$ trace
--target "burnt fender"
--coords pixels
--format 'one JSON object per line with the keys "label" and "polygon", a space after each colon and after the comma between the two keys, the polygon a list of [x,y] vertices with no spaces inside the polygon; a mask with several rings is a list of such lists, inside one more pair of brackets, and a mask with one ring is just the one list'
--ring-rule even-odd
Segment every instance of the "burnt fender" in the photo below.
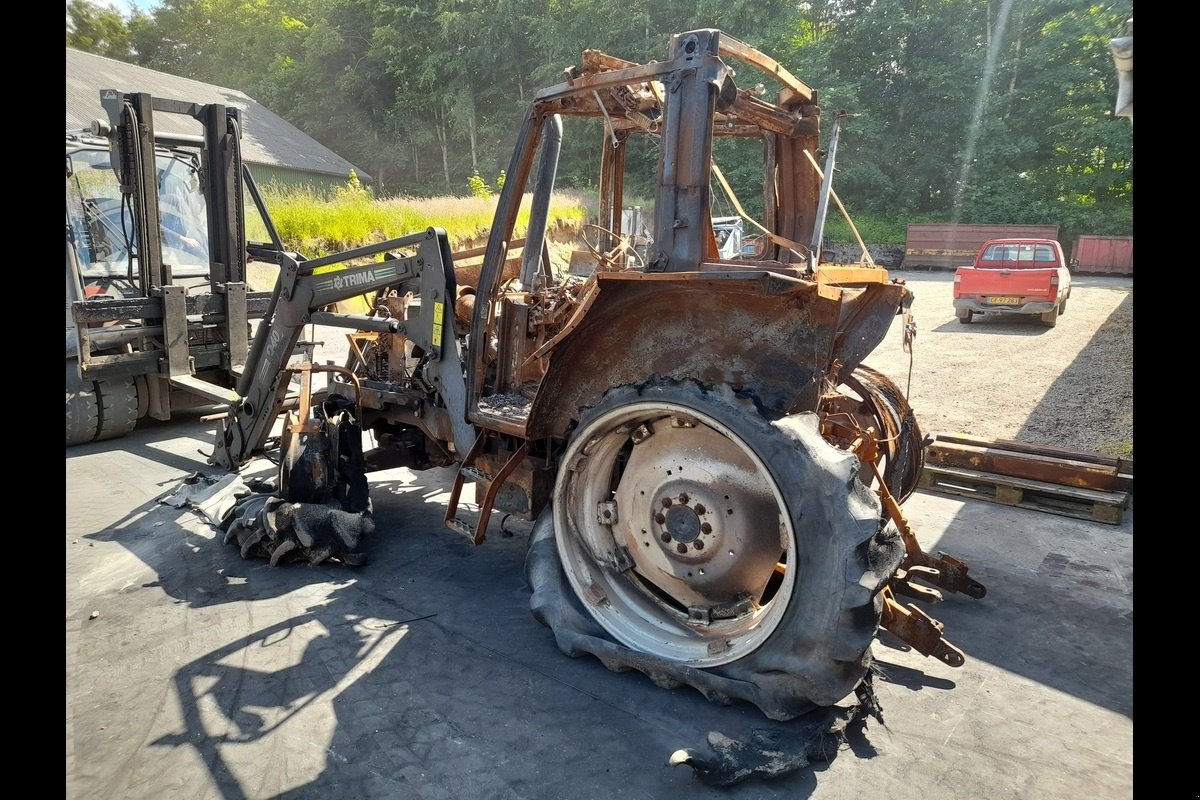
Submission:
{"label": "burnt fender", "polygon": [[643,273],[596,273],[597,289],[581,320],[547,353],[548,369],[529,412],[529,438],[562,437],[583,408],[596,404],[610,387],[640,384],[654,377],[730,386],[735,392],[752,394],[769,417],[817,409],[822,381],[836,357],[846,375],[883,339],[903,297],[902,284],[876,284],[850,290],[775,272],[746,270],[735,272]]}

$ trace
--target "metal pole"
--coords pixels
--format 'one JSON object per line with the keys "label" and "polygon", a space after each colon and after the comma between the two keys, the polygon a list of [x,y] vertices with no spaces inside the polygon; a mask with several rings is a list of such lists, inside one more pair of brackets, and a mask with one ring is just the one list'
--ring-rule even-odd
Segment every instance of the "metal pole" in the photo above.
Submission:
{"label": "metal pole", "polygon": [[840,120],[847,114],[843,111],[835,113],[833,127],[827,153],[824,175],[820,191],[815,224],[809,256],[809,272],[815,271],[820,259],[825,224],[831,191],[837,145],[840,127]]}

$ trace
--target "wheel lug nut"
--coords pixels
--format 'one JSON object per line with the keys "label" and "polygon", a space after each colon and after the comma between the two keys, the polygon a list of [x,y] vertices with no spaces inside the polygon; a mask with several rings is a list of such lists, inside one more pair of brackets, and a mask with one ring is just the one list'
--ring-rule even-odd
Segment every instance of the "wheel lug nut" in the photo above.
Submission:
{"label": "wheel lug nut", "polygon": [[702,550],[704,547],[704,541],[702,540],[698,539],[694,541],[693,546],[696,550]]}
{"label": "wheel lug nut", "polygon": [[679,496],[679,502],[686,505],[689,501],[689,496],[685,493],[681,493]]}
{"label": "wheel lug nut", "polygon": [[668,497],[662,498],[661,505],[665,508],[669,508],[672,504],[672,499]]}
{"label": "wheel lug nut", "polygon": [[656,523],[661,525],[665,523],[666,519],[662,513],[657,513],[654,518]]}
{"label": "wheel lug nut", "polygon": [[700,528],[702,534],[709,534],[712,530],[712,526],[708,523],[703,523]]}
{"label": "wheel lug nut", "polygon": [[686,553],[688,548],[686,544],[682,543],[678,543],[676,547],[677,551],[682,554]]}
{"label": "wheel lug nut", "polygon": [[671,542],[671,537],[669,533],[665,532],[661,534],[661,540],[664,542]]}
{"label": "wheel lug nut", "polygon": [[697,515],[702,515],[706,512],[705,505],[698,503],[694,506],[694,510]]}

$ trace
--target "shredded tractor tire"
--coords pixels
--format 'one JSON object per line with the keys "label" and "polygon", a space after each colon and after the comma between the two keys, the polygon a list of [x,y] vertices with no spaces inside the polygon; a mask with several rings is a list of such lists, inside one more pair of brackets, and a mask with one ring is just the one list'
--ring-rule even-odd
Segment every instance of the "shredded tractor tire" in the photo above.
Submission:
{"label": "shredded tractor tire", "polygon": [[251,495],[238,502],[228,519],[224,541],[228,544],[236,544],[244,558],[267,558],[272,566],[300,562],[316,565],[328,560],[354,566],[364,565],[368,559],[362,550],[365,538],[374,531],[374,522],[369,514],[343,511],[340,507],[290,502],[273,495]]}
{"label": "shredded tractor tire", "polygon": [[366,565],[365,540],[374,530],[362,445],[362,429],[351,413],[353,403],[342,398],[332,399],[313,409],[315,417],[320,423],[320,432],[306,436],[307,446],[294,448],[286,458],[283,486],[271,493],[258,493],[241,499],[223,522],[225,544],[236,544],[244,558],[267,558],[273,566],[301,562],[314,565],[329,561],[355,566]]}
{"label": "shredded tractor tire", "polygon": [[[714,702],[749,701],[772,720],[790,720],[817,707],[830,707],[856,690],[871,668],[870,649],[883,608],[879,592],[900,563],[904,548],[894,528],[883,526],[879,498],[858,480],[859,460],[827,443],[819,434],[816,414],[800,413],[769,422],[752,402],[723,387],[710,390],[695,384],[663,382],[615,389],[585,413],[567,446],[552,504],[535,523],[526,564],[533,616],[553,630],[559,648],[570,657],[590,653],[617,672],[636,668],[662,687],[692,686]],[[777,524],[780,538],[762,533]],[[599,523],[608,510],[616,519]]]}

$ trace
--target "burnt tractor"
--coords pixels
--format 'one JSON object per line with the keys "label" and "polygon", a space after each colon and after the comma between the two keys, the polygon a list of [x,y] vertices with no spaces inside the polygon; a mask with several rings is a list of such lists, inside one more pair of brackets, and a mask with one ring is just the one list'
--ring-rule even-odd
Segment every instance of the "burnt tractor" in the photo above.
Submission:
{"label": "burnt tractor", "polygon": [[[983,597],[984,590],[954,558],[923,553],[901,510],[922,470],[924,438],[899,385],[862,363],[898,318],[907,320],[912,292],[872,263],[833,266],[819,263],[824,212],[832,193],[832,146],[821,171],[817,93],[770,57],[714,29],[673,35],[665,60],[639,64],[589,49],[557,84],[538,92],[521,126],[480,265],[452,252],[446,232],[436,228],[312,260],[286,250],[279,239],[230,248],[229,274],[241,274],[246,256],[277,264],[280,272],[219,423],[211,463],[232,471],[278,446],[280,466],[276,493],[243,501],[229,529],[245,553],[282,561],[344,557],[352,564],[370,511],[366,474],[387,468],[457,467],[444,523],[479,546],[495,509],[533,522],[527,564],[534,613],[568,655],[593,654],[612,669],[639,669],[661,685],[691,685],[714,701],[747,700],[773,719],[786,720],[854,693],[871,669],[870,646],[880,626],[951,667],[963,664],[963,654],[942,637],[942,625],[897,596],[939,599],[939,589]],[[586,250],[567,269],[550,259],[547,224],[564,134],[584,132],[600,146],[599,215]],[[727,185],[714,159],[714,137],[731,137],[762,156],[760,235],[722,253],[713,227],[714,184]],[[309,323],[346,328],[352,351],[345,366],[287,363]],[[645,162],[655,153],[654,209],[648,225],[623,230],[626,166]],[[464,519],[460,499],[467,482],[477,486],[478,515]],[[350,313],[338,304],[365,296],[369,313]],[[324,391],[313,391],[313,373],[328,372]],[[234,224],[224,236],[245,237]]]}

